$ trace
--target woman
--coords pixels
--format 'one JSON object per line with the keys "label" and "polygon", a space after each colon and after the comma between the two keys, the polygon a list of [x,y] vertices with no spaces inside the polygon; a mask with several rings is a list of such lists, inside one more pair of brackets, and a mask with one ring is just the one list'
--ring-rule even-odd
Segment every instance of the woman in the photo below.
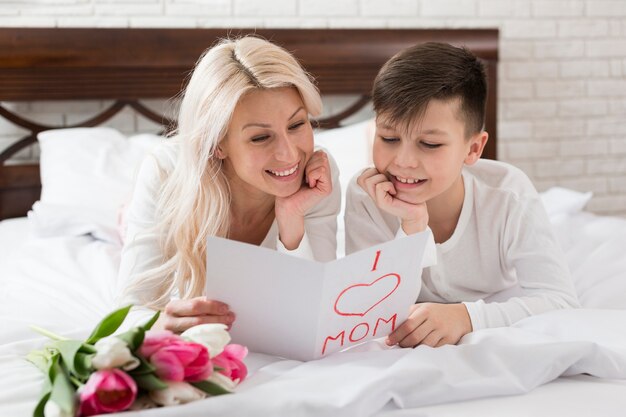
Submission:
{"label": "woman", "polygon": [[256,37],[245,37],[237,40],[225,40],[205,52],[198,62],[182,98],[176,135],[144,162],[139,172],[134,194],[128,211],[126,244],[123,250],[120,269],[120,281],[124,287],[124,301],[163,311],[155,327],[180,332],[197,324],[218,322],[231,326],[236,317],[223,302],[204,298],[205,283],[206,236],[218,236],[271,248],[322,261],[334,259],[336,248],[336,218],[340,205],[337,169],[324,152],[313,150],[313,135],[309,115],[318,116],[322,107],[319,93],[307,74],[290,54],[276,45]]}

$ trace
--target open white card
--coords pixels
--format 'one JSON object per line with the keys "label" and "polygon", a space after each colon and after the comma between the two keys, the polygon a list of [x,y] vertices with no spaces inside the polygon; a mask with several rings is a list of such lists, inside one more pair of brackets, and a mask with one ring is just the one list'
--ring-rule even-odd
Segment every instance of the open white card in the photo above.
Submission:
{"label": "open white card", "polygon": [[305,361],[315,359],[373,338],[379,338],[387,335],[407,318],[410,306],[416,301],[421,287],[421,271],[423,254],[431,232],[427,231],[371,247],[334,261],[324,263],[306,260],[265,248],[210,236],[207,243],[207,297],[227,303],[236,315],[236,320],[230,331],[233,342],[247,346],[251,351]]}

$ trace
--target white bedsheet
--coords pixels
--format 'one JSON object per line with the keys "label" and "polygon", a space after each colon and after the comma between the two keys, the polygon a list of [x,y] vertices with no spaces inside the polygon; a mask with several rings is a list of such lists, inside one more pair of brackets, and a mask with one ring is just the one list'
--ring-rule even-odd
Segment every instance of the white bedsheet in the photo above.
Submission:
{"label": "white bedsheet", "polygon": [[[579,213],[553,219],[569,260],[585,309],[555,312],[527,319],[510,328],[484,330],[466,336],[460,345],[440,348],[388,349],[375,341],[318,361],[303,363],[253,354],[246,360],[253,372],[236,395],[213,398],[179,407],[139,412],[143,416],[182,414],[191,416],[246,415],[291,416],[378,416],[515,415],[622,416],[626,407],[626,259],[623,255],[626,239],[626,220]],[[22,358],[29,350],[41,347],[44,340],[27,328],[30,323],[67,335],[84,338],[98,320],[113,308],[119,252],[117,245],[84,237],[63,237],[22,240],[23,245],[12,245],[8,234],[21,235],[28,225],[24,222],[11,223],[11,233],[5,221],[0,226],[0,242],[13,246],[11,256],[0,260],[0,416],[30,416],[43,381],[39,371]]]}
{"label": "white bedsheet", "polygon": [[0,221],[0,265],[2,265],[6,260],[11,259],[13,253],[21,248],[22,244],[32,237],[31,228],[27,219],[25,218],[17,218]]}

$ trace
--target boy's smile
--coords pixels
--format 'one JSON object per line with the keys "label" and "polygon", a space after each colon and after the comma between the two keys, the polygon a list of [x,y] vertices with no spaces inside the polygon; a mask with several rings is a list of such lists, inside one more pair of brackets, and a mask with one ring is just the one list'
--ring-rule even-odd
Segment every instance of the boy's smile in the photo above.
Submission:
{"label": "boy's smile", "polygon": [[413,189],[425,184],[424,183],[428,180],[424,179],[421,179],[409,177],[405,177],[391,174],[390,179],[396,189],[396,190],[405,189]]}

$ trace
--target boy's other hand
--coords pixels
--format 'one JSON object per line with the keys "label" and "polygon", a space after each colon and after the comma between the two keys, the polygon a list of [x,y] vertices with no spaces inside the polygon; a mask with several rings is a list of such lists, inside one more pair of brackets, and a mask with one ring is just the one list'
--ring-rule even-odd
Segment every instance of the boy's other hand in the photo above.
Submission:
{"label": "boy's other hand", "polygon": [[385,175],[380,173],[374,168],[368,168],[357,178],[357,183],[372,199],[379,208],[384,211],[397,217],[401,220],[401,227],[407,235],[413,234],[419,232],[424,231],[428,225],[428,213],[426,203],[409,203],[396,197],[396,190],[392,183]]}
{"label": "boy's other hand", "polygon": [[407,320],[389,335],[386,341],[389,346],[397,344],[402,347],[414,347],[418,345],[425,345],[433,347],[438,347],[447,344],[455,344],[466,334],[472,331],[471,321],[465,305],[461,303],[455,304],[421,303],[411,306],[411,312]]}

